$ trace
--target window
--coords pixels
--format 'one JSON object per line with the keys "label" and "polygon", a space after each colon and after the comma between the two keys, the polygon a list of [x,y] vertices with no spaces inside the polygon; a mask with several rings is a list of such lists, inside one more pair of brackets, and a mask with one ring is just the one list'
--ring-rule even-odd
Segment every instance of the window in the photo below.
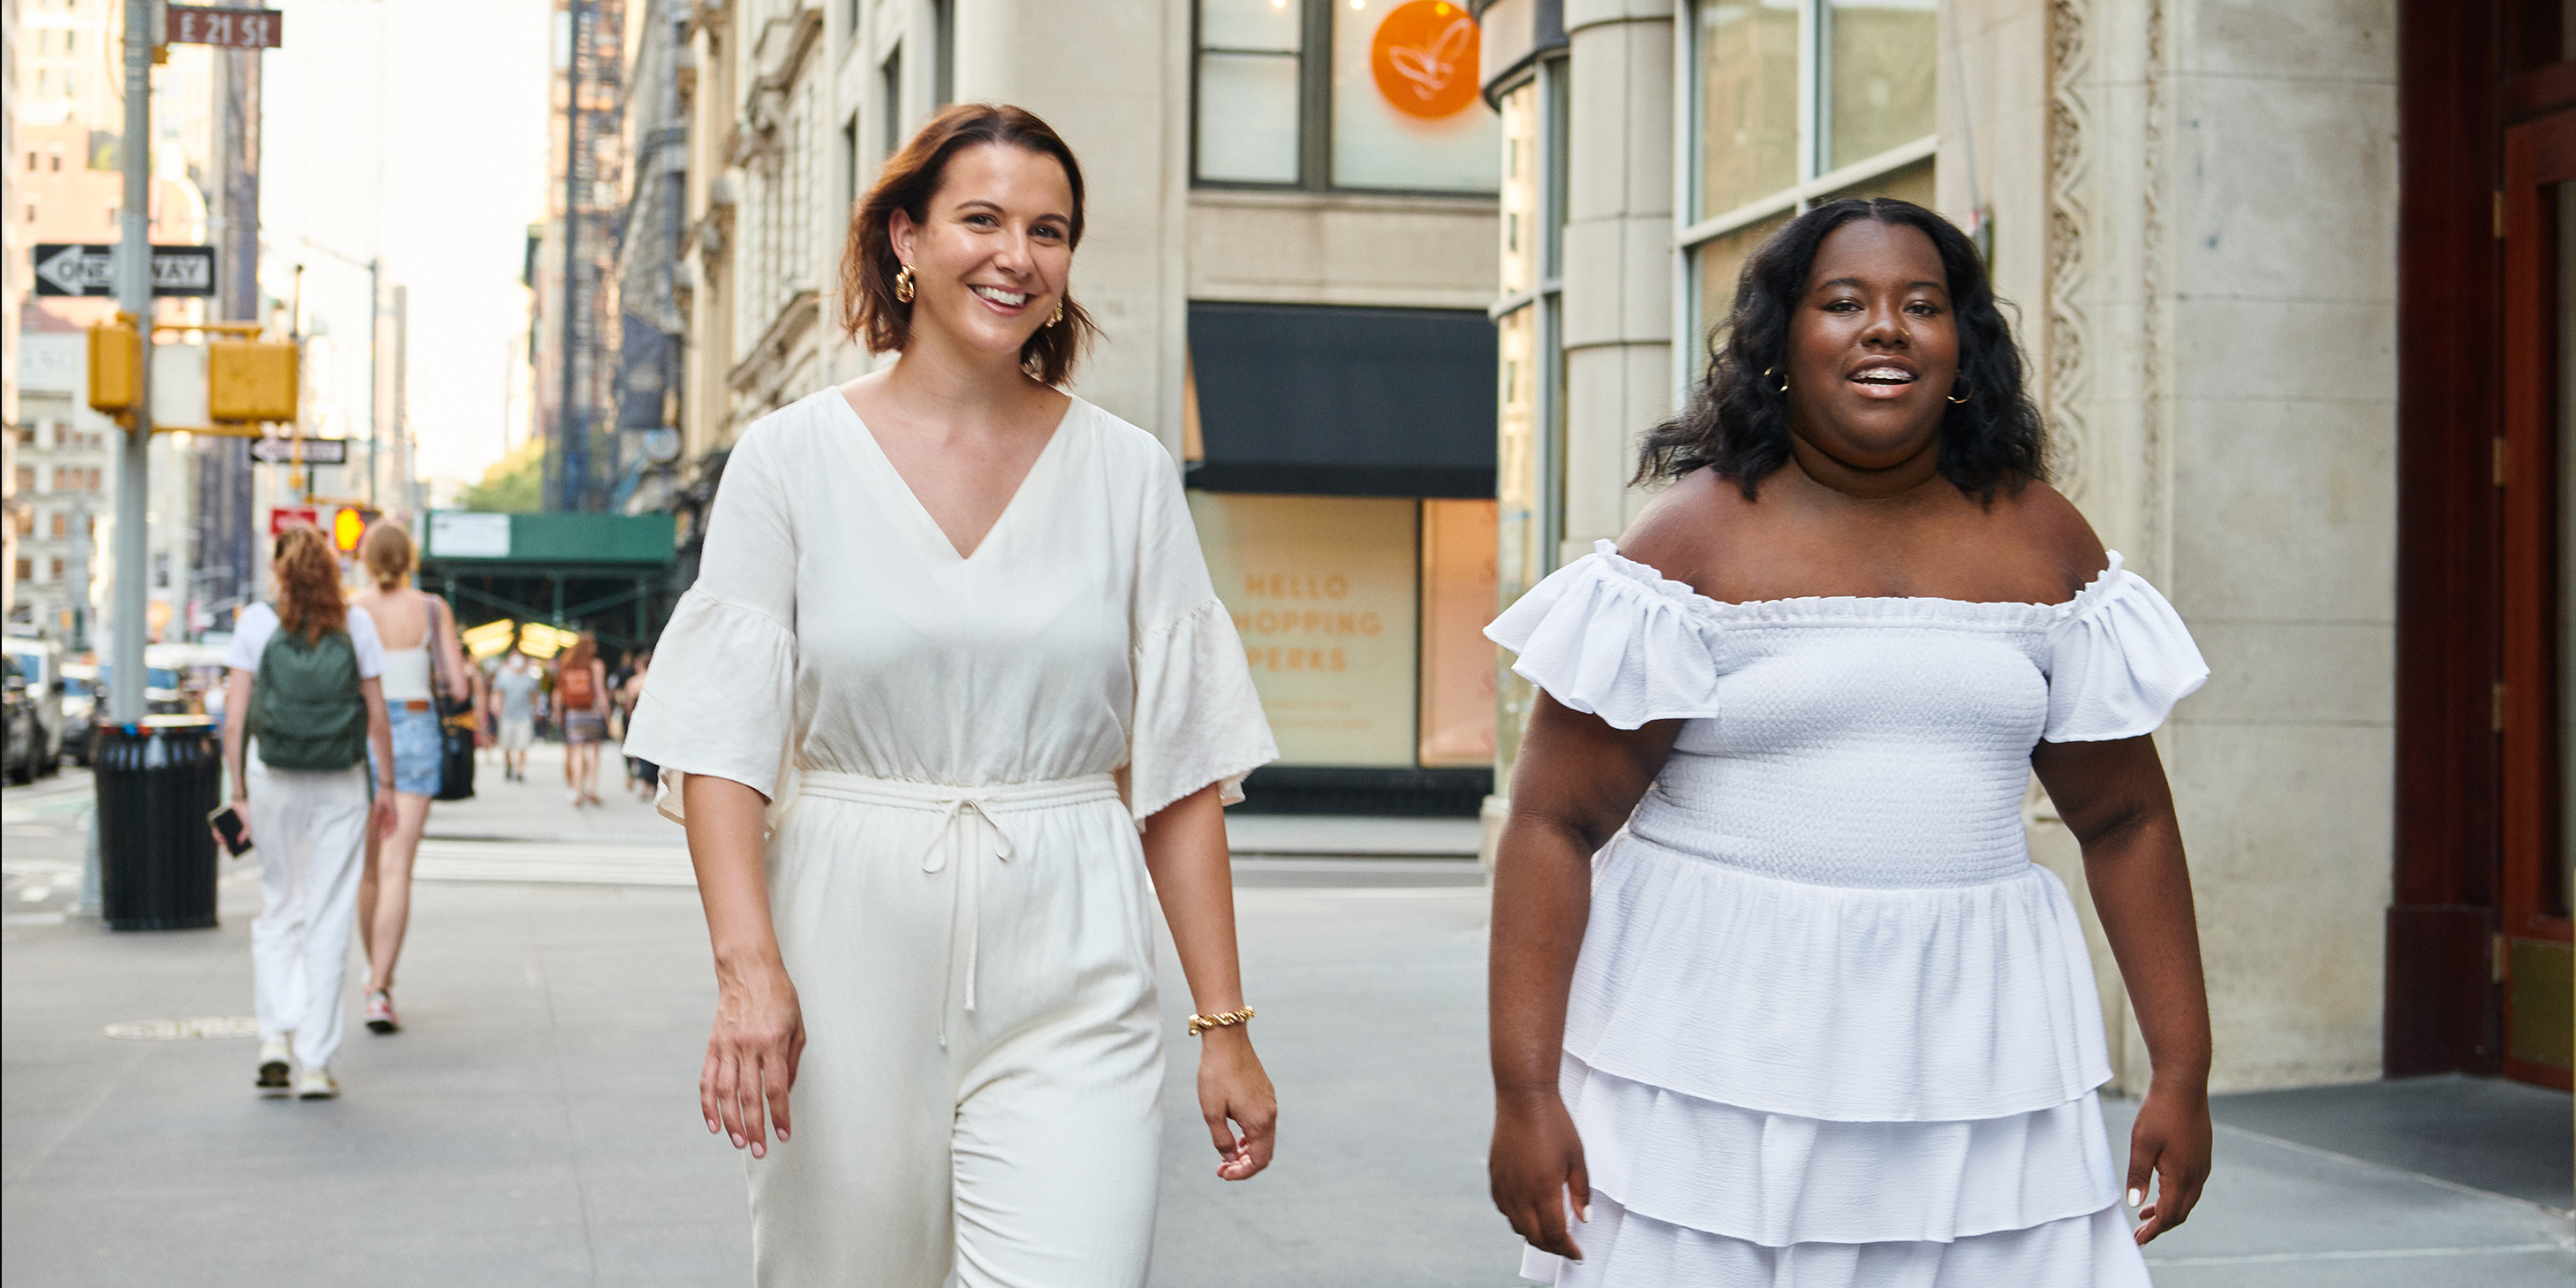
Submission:
{"label": "window", "polygon": [[843,220],[850,218],[857,205],[862,164],[859,145],[860,129],[858,117],[854,112],[842,130],[845,172]]}
{"label": "window", "polygon": [[153,553],[152,564],[153,587],[165,589],[171,585],[171,561],[168,551],[161,551]]}
{"label": "window", "polygon": [[1479,29],[1465,5],[1447,0],[1198,0],[1194,174],[1199,183],[1418,191],[1492,192],[1498,180],[1499,120],[1478,94]]}
{"label": "window", "polygon": [[[1851,196],[1897,196],[1929,207],[1934,201],[1938,19],[1936,0],[1701,0],[1693,16],[1692,99],[1689,115],[1692,208],[1677,239],[1688,255],[1691,334],[1702,338],[1730,312],[1741,264],[1764,237],[1816,202]],[[1695,367],[1702,348],[1694,343],[1685,357]]]}
{"label": "window", "polygon": [[62,511],[55,511],[50,515],[49,534],[52,539],[66,539],[69,535],[69,515]]}
{"label": "window", "polygon": [[28,558],[22,557],[14,560],[14,568],[15,580],[22,582],[30,582],[34,581],[32,561]]}
{"label": "window", "polygon": [[65,569],[65,561],[57,556],[49,561],[49,581],[60,582],[64,579]]}
{"label": "window", "polygon": [[902,48],[898,43],[880,66],[880,109],[883,123],[881,144],[883,155],[891,158],[904,144],[902,82]]}
{"label": "window", "polygon": [[[1496,544],[1496,596],[1501,606],[1513,603],[1554,568],[1561,554],[1564,505],[1564,376],[1561,293],[1563,232],[1568,206],[1567,164],[1570,62],[1561,51],[1537,59],[1527,77],[1500,92],[1502,297],[1495,307],[1499,349]],[[1506,669],[1496,672],[1498,775],[1508,774],[1536,692],[1529,683]]]}
{"label": "window", "polygon": [[955,27],[956,0],[933,0],[933,31],[934,43],[932,69],[933,108],[942,108],[954,101]]}

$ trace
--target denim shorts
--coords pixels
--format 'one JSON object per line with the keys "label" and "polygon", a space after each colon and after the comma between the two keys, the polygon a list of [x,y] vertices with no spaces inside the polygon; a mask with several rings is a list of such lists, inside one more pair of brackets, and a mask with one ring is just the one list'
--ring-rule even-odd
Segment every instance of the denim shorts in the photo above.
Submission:
{"label": "denim shorts", "polygon": [[[394,758],[394,786],[398,793],[435,796],[439,790],[444,744],[439,719],[434,711],[412,711],[398,704],[390,704],[389,717]],[[370,746],[371,768],[374,753]]]}

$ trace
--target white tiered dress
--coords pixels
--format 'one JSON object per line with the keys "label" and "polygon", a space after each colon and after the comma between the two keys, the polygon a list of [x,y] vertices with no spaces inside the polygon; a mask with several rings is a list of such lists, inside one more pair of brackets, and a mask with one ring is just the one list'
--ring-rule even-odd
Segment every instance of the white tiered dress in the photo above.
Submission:
{"label": "white tiered dress", "polygon": [[1591,916],[1569,995],[1561,1089],[1587,1151],[1592,1220],[1573,1229],[1583,1261],[1527,1250],[1523,1276],[1560,1285],[1962,1288],[2144,1285],[2146,1268],[2117,1205],[2123,1164],[2108,1147],[2095,1091],[2110,1075],[2095,980],[2074,907],[2057,878],[2028,859],[2020,811],[2035,743],[2122,739],[2150,732],[2208,671],[2172,607],[2119,559],[2070,602],[2044,605],[1901,598],[1816,598],[1721,604],[1622,556],[1609,541],[1532,589],[1487,631],[1520,655],[1514,669],[1566,706],[1627,729],[1665,718],[1685,721],[1666,765],[1621,832],[1596,856]]}

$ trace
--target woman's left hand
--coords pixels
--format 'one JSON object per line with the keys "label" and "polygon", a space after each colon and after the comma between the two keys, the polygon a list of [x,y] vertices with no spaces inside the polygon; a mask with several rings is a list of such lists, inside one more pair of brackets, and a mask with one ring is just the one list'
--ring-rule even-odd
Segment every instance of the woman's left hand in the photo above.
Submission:
{"label": "woman's left hand", "polygon": [[[1210,1029],[1201,1035],[1202,1048],[1197,1083],[1201,1110],[1221,1159],[1217,1175],[1228,1181],[1247,1180],[1266,1168],[1272,1159],[1277,1113],[1276,1094],[1242,1024]],[[1239,1138],[1229,1126],[1229,1120],[1242,1131]]]}
{"label": "woman's left hand", "polygon": [[[2134,1235],[2141,1246],[2185,1221],[2198,1200],[2210,1170],[2213,1128],[2205,1086],[2187,1087],[2160,1079],[2153,1081],[2133,1125],[2131,1158],[2126,1183],[2129,1204],[2139,1209],[2140,1223]],[[2150,1177],[2154,1181],[2153,1202],[2147,1202]]]}

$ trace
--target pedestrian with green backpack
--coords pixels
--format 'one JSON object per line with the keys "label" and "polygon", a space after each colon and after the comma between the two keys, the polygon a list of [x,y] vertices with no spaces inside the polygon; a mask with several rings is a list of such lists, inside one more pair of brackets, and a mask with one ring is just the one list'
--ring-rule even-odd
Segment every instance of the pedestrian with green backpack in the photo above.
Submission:
{"label": "pedestrian with green backpack", "polygon": [[[242,610],[229,654],[224,746],[233,806],[260,858],[263,909],[252,925],[255,998],[262,1045],[257,1084],[264,1094],[328,1100],[340,1092],[329,1066],[342,1037],[348,945],[353,928],[364,840],[370,828],[382,835],[394,826],[391,734],[380,681],[386,658],[372,618],[343,599],[337,559],[320,530],[298,526],[279,535],[271,559],[278,600]],[[381,781],[368,792],[369,746]],[[290,1059],[302,1068],[290,1082]]]}

